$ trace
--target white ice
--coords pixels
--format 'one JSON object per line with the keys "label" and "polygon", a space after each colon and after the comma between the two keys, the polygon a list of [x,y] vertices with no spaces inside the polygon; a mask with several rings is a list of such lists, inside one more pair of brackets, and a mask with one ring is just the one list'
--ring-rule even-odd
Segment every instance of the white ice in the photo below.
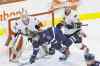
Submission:
{"label": "white ice", "polygon": [[[32,64],[28,65],[24,65],[27,66],[86,66],[84,60],[83,55],[83,51],[81,51],[77,48],[75,48],[77,47],[73,45],[71,48],[71,54],[69,58],[67,59],[69,60],[64,61],[60,61],[58,60],[59,56],[60,56],[62,55],[58,52],[56,52],[56,54],[52,56],[48,56],[44,58],[42,58],[38,60],[36,60],[36,62]],[[100,19],[95,19],[97,20],[85,21],[83,22],[89,25],[85,27],[83,27],[83,29],[86,33],[87,35],[87,39],[85,39],[84,43],[86,43],[86,45],[90,48],[90,52],[95,54],[96,55],[96,59],[99,60],[100,60],[100,50],[99,52],[100,48],[99,44],[100,42],[99,43],[100,39],[100,34],[99,36],[100,32]],[[18,64],[14,63],[8,61],[8,48],[6,47],[1,47],[0,50],[0,66],[18,66]],[[31,54],[31,51],[27,50],[29,51],[25,51],[25,53],[23,53],[24,57],[28,57],[29,54]],[[2,43],[1,41],[0,43]]]}

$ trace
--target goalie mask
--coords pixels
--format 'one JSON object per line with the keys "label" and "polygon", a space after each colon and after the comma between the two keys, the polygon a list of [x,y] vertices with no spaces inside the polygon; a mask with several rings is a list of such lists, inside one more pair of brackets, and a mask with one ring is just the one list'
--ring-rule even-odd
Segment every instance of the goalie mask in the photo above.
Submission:
{"label": "goalie mask", "polygon": [[23,24],[28,25],[29,23],[29,17],[26,15],[22,15],[21,20],[23,23]]}

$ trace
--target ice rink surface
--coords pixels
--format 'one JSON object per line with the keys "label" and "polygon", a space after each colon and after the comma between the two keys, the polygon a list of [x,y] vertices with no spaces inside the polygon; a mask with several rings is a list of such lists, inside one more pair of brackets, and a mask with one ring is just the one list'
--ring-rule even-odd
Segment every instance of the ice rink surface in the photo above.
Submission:
{"label": "ice rink surface", "polygon": [[[74,44],[70,49],[71,49],[71,54],[67,60],[65,61],[59,61],[58,57],[62,55],[58,52],[54,53],[56,54],[52,56],[48,56],[44,58],[40,58],[39,60],[36,60],[36,62],[32,64],[26,65],[23,66],[86,66],[84,60],[83,55],[83,51],[79,50]],[[98,20],[93,20],[85,21],[83,22],[89,25],[84,27],[83,28],[83,29],[86,33],[87,34],[87,38],[85,40],[84,38],[84,43],[90,48],[90,52],[95,54],[96,55],[96,59],[99,60],[100,60],[100,34],[99,36],[100,32],[100,19],[96,19]],[[8,48],[6,47],[1,47],[0,50],[0,66],[18,66],[18,63],[13,63],[8,61]],[[24,56],[22,57],[26,58],[29,58],[30,53],[31,55],[31,50],[25,50],[23,54]],[[4,38],[0,39],[0,40],[4,41],[2,39]],[[0,43],[2,43],[1,41]]]}

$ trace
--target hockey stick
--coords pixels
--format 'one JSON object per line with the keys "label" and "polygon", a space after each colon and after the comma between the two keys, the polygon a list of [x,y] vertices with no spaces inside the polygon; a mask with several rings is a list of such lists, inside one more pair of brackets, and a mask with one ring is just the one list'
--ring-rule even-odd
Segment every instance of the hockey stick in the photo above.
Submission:
{"label": "hockey stick", "polygon": [[54,26],[55,28],[54,21],[54,12],[52,12],[52,28],[53,34],[53,38],[50,42],[50,43],[54,41],[55,39],[55,35]]}
{"label": "hockey stick", "polygon": [[83,24],[80,26],[88,26],[88,24]]}

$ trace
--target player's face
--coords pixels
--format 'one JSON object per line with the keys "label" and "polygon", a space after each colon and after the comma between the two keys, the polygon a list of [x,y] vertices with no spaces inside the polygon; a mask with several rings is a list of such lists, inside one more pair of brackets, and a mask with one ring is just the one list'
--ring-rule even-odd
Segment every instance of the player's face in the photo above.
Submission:
{"label": "player's face", "polygon": [[28,25],[29,23],[29,19],[30,18],[26,17],[22,19],[23,24]]}

